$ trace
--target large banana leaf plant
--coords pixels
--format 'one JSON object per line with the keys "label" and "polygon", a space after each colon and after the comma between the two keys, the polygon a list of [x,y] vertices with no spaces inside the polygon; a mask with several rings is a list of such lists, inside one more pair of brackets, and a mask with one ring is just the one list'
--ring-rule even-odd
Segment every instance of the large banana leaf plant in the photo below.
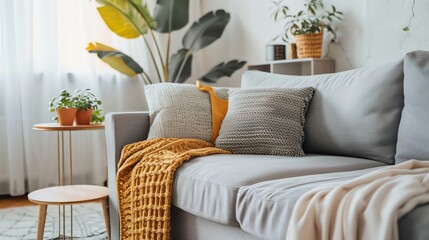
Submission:
{"label": "large banana leaf plant", "polygon": [[[207,13],[191,25],[182,39],[183,48],[174,54],[170,55],[170,47],[172,39],[172,32],[181,29],[186,26],[189,20],[189,0],[157,0],[155,8],[152,15],[145,0],[96,0],[101,5],[98,9],[99,14],[111,31],[120,36],[129,39],[141,37],[147,46],[149,56],[156,70],[156,77],[151,76],[132,58],[119,50],[97,42],[89,43],[87,50],[91,53],[95,53],[102,60],[118,71],[131,77],[141,77],[146,85],[161,82],[184,83],[191,75],[193,54],[211,44],[221,37],[230,19],[230,14],[222,10]],[[198,79],[206,82],[215,83],[222,77],[229,76],[245,65],[245,61],[232,60],[228,62],[223,62],[215,66],[207,73]],[[163,52],[156,34],[167,34],[166,47]]]}

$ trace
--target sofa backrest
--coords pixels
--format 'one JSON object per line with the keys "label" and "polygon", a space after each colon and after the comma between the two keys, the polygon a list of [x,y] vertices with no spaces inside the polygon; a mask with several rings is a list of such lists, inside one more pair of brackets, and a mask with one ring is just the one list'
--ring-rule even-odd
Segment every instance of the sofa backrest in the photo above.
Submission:
{"label": "sofa backrest", "polygon": [[429,52],[421,51],[415,51],[407,54],[404,59],[404,107],[399,127],[396,160],[396,164],[410,159],[429,160]]}
{"label": "sofa backrest", "polygon": [[403,59],[377,67],[358,69],[339,73],[310,76],[292,76],[266,73],[255,71],[248,71],[242,77],[242,88],[255,88],[276,87],[299,88],[313,86],[316,90],[307,112],[305,128],[304,152],[310,153],[326,154],[357,157],[375,160],[390,164],[394,163],[396,148],[398,128],[403,107]]}

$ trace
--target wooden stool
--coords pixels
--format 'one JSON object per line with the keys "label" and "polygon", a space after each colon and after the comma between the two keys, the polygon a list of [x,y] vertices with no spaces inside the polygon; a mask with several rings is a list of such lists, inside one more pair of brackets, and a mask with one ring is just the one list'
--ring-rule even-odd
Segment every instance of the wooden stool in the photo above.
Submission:
{"label": "wooden stool", "polygon": [[[43,238],[46,217],[47,207],[49,205],[63,205],[63,224],[65,225],[65,205],[81,204],[91,202],[101,202],[103,210],[103,213],[109,240],[110,240],[110,227],[108,209],[108,188],[100,186],[88,185],[68,185],[64,186],[60,186],[41,189],[32,192],[28,195],[28,199],[32,202],[39,204],[38,229],[37,230],[37,240],[42,240]],[[73,238],[73,231],[72,210],[71,213],[71,238]],[[65,229],[64,225],[63,229]]]}

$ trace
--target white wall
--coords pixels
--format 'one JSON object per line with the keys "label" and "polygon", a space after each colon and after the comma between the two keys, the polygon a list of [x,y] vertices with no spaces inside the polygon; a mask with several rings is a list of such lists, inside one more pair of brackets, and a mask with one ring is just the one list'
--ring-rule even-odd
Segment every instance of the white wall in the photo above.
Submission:
{"label": "white wall", "polygon": [[[336,60],[337,71],[341,71],[369,65],[377,64],[401,57],[407,52],[420,49],[429,51],[429,22],[426,17],[429,10],[429,0],[415,0],[415,17],[412,22],[410,32],[405,32],[401,29],[407,25],[410,17],[413,0],[324,0],[325,5],[334,4],[338,10],[344,12],[344,21],[338,24],[339,43],[330,44],[327,52],[328,56]],[[271,0],[202,0],[202,7],[203,13],[217,9],[224,9],[231,13],[231,20],[222,38],[214,44],[203,50],[204,66],[207,70],[219,62],[234,59],[242,59],[251,64],[265,62],[265,45],[281,31],[281,25],[274,23],[271,19],[270,14]],[[245,69],[235,74],[232,79],[222,79],[218,85],[227,86],[239,86],[241,74]],[[303,0],[289,0],[290,6],[295,9],[302,4]]]}

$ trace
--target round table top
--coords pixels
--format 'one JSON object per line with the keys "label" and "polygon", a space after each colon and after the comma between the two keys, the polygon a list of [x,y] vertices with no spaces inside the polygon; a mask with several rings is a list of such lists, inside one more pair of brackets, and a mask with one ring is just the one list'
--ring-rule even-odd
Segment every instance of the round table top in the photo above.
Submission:
{"label": "round table top", "polygon": [[33,127],[34,130],[49,131],[69,131],[88,130],[100,130],[104,129],[104,124],[97,124],[83,125],[63,126],[58,123],[42,123],[38,124],[35,124]]}
{"label": "round table top", "polygon": [[28,195],[28,199],[32,202],[39,204],[56,205],[70,204],[74,204],[97,201],[104,199],[108,197],[108,189],[107,187],[91,185],[68,185],[64,186],[59,186],[46,188],[37,190],[32,192]]}

